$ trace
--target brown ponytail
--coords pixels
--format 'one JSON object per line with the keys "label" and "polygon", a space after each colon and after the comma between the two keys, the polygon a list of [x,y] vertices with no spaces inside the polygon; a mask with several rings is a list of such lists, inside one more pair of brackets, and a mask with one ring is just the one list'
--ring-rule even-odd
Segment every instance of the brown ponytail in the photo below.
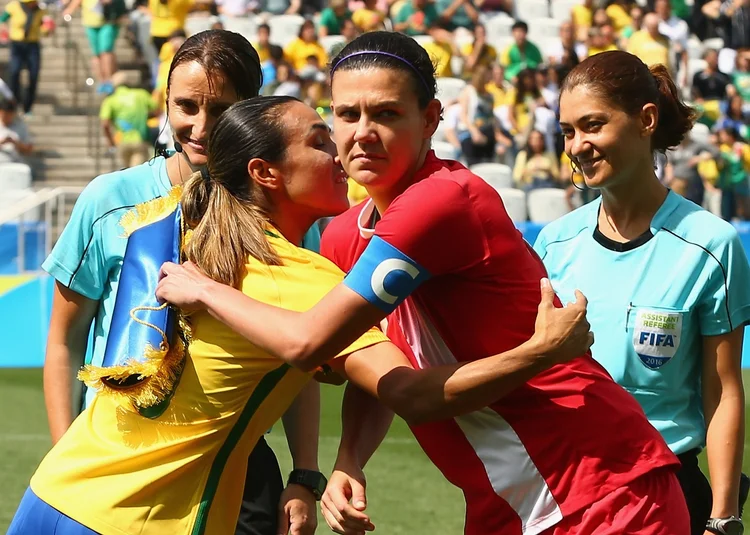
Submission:
{"label": "brown ponytail", "polygon": [[657,128],[652,137],[651,150],[663,152],[672,147],[677,146],[691,129],[696,118],[696,111],[683,103],[666,67],[662,65],[655,65],[649,68],[638,57],[623,51],[610,51],[597,54],[588,58],[576,66],[562,82],[561,93],[572,90],[576,86],[583,85],[613,106],[630,115],[638,115],[645,105],[651,103],[657,106],[659,113]]}
{"label": "brown ponytail", "polygon": [[659,93],[658,106],[659,115],[658,124],[652,139],[652,150],[664,152],[668,149],[679,145],[683,140],[686,134],[690,132],[697,117],[695,110],[684,103],[680,98],[678,90],[667,69],[663,64],[657,64],[648,68],[656,81]]}
{"label": "brown ponytail", "polygon": [[242,194],[232,193],[221,183],[196,171],[184,186],[182,198],[183,215],[188,226],[193,230],[185,248],[186,256],[211,278],[222,283],[239,288],[245,273],[245,266],[250,255],[266,265],[280,265],[280,259],[268,242],[265,235],[266,216],[252,193],[247,197]]}

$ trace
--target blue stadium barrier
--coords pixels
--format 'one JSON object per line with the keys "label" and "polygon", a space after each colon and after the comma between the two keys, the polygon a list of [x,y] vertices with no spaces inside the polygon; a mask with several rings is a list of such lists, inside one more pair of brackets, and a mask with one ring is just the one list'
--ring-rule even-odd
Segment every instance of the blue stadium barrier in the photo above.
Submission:
{"label": "blue stadium barrier", "polygon": [[[53,280],[50,276],[42,275],[22,284],[0,295],[0,355],[0,367],[40,367],[43,363],[52,300]],[[528,242],[533,243],[544,225],[530,223],[523,223],[517,225]],[[8,251],[15,251],[14,247],[6,243],[6,234],[0,234],[0,267],[9,269],[13,262],[3,255]],[[746,252],[750,251],[750,223],[735,224]],[[746,330],[742,363],[743,367],[750,368],[750,330]],[[34,239],[43,239],[43,228],[31,241],[31,245],[35,244]],[[41,263],[41,259],[35,259],[30,269],[36,269]],[[12,253],[14,259],[17,254]],[[15,244],[15,234],[13,240]]]}
{"label": "blue stadium barrier", "polygon": [[[44,259],[45,249],[45,238],[48,226],[42,222],[28,222],[23,224],[24,240],[24,269],[33,271],[38,269]],[[18,235],[19,229],[17,223],[6,223],[0,226],[0,275],[13,274],[18,273]]]}

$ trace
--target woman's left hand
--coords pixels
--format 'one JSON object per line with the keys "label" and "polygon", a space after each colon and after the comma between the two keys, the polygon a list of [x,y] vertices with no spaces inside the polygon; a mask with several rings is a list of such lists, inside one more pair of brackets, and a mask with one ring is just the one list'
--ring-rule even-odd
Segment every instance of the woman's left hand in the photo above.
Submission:
{"label": "woman's left hand", "polygon": [[291,484],[286,487],[281,496],[279,504],[278,535],[313,535],[317,527],[317,522],[316,501],[311,491],[301,486],[295,484]]}
{"label": "woman's left hand", "polygon": [[182,264],[167,262],[162,265],[159,276],[159,281],[155,294],[160,303],[166,302],[187,311],[202,310],[207,307],[207,298],[210,294],[212,286],[218,284],[200,271],[196,265],[191,262],[186,262]]}

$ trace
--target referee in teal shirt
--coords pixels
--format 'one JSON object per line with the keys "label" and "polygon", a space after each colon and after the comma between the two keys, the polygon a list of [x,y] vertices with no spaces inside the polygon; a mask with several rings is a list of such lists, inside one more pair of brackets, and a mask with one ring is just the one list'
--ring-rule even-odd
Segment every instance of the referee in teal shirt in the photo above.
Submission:
{"label": "referee in teal shirt", "polygon": [[[692,535],[741,533],[739,488],[744,436],[744,397],[741,374],[741,355],[744,327],[750,320],[750,266],[734,227],[662,186],[654,172],[654,153],[678,145],[693,125],[694,112],[680,101],[673,83],[663,65],[649,68],[634,56],[617,50],[590,57],[571,71],[562,86],[560,120],[566,151],[589,187],[600,190],[603,196],[543,228],[534,246],[562,300],[572,301],[577,288],[588,298],[588,318],[596,338],[591,353],[615,379],[639,401],[649,420],[684,464],[678,475],[690,511]],[[706,446],[713,490],[698,466],[697,454]],[[623,429],[623,441],[629,430]]]}

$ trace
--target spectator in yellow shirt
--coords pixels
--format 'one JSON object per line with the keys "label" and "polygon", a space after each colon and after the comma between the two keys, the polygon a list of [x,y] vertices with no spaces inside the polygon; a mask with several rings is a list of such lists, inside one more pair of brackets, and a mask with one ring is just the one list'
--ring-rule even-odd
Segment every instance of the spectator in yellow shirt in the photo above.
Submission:
{"label": "spectator in yellow shirt", "polygon": [[444,42],[432,41],[423,43],[422,46],[425,49],[435,65],[435,73],[437,77],[453,77],[452,63],[453,51],[451,45]]}
{"label": "spectator in yellow shirt", "polygon": [[499,64],[495,63],[492,67],[491,78],[490,82],[486,86],[486,90],[493,96],[494,108],[496,109],[507,104],[510,85],[505,79],[505,75],[504,68]]}
{"label": "spectator in yellow shirt", "polygon": [[607,14],[611,20],[616,33],[620,34],[625,28],[631,25],[632,21],[629,12],[628,0],[610,0],[609,4],[606,9]]}
{"label": "spectator in yellow shirt", "polygon": [[[40,6],[36,0],[11,0],[5,7],[0,17],[0,25],[9,24],[8,34],[10,39],[10,62],[9,67],[10,75],[9,86],[16,100],[23,103],[24,112],[29,113],[35,99],[39,73],[41,65],[41,56],[40,39],[42,35],[46,31],[47,11]],[[28,86],[25,92],[21,94],[20,77],[21,72],[24,68],[28,71],[29,79]]]}
{"label": "spectator in yellow shirt", "polygon": [[604,27],[593,27],[589,29],[588,55],[589,57],[607,51],[618,50],[617,46],[607,40],[606,34],[603,30]]}
{"label": "spectator in yellow shirt", "polygon": [[203,4],[210,3],[210,0],[149,0],[149,9],[151,16],[151,32],[152,42],[156,50],[157,54],[161,53],[162,46],[168,41],[170,36],[177,30],[184,30],[187,16],[199,4]]}
{"label": "spectator in yellow shirt", "polygon": [[324,67],[328,62],[328,56],[323,46],[319,43],[314,23],[312,20],[306,20],[302,25],[299,32],[299,36],[285,47],[284,52],[286,61],[291,64],[294,69],[298,71],[302,70],[308,63],[308,57],[313,56],[317,56],[319,65]]}
{"label": "spectator in yellow shirt", "polygon": [[650,13],[644,16],[643,29],[634,34],[629,41],[627,51],[636,56],[647,65],[650,66],[657,64],[662,64],[671,70],[670,53],[669,40],[659,33],[659,17],[654,13]]}
{"label": "spectator in yellow shirt", "polygon": [[485,26],[481,24],[477,24],[474,29],[474,39],[472,43],[467,43],[459,50],[464,59],[463,72],[463,78],[469,78],[474,68],[480,65],[491,69],[497,58],[497,52],[494,46],[487,43]]}
{"label": "spectator in yellow shirt", "polygon": [[270,57],[270,26],[265,23],[258,26],[257,33],[257,42],[252,44],[258,53],[261,64],[265,63]]}
{"label": "spectator in yellow shirt", "polygon": [[362,33],[366,32],[384,29],[384,22],[387,14],[381,10],[377,8],[378,0],[364,0],[364,7],[355,10],[352,15],[352,20],[357,27]]}
{"label": "spectator in yellow shirt", "polygon": [[584,2],[573,6],[571,10],[571,20],[575,28],[577,39],[580,42],[586,42],[588,38],[588,30],[592,25],[594,6],[594,0],[584,0]]}

